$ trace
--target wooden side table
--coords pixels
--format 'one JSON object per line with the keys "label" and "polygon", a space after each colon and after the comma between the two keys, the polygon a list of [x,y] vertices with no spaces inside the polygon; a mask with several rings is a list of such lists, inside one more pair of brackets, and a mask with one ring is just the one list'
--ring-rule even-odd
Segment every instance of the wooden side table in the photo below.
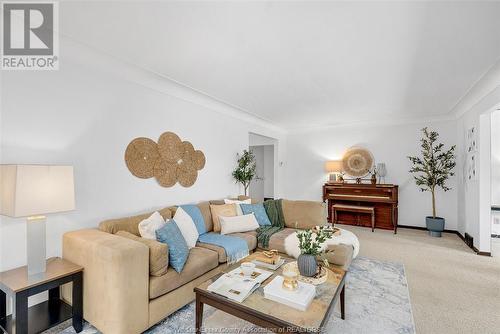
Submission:
{"label": "wooden side table", "polygon": [[[26,266],[0,273],[0,328],[11,334],[38,333],[72,318],[72,323],[76,332],[81,332],[83,325],[83,268],[66,260],[59,258],[51,258],[47,260],[46,272],[38,275],[28,276]],[[72,297],[73,308],[60,298],[59,286],[70,282],[73,282]],[[49,290],[49,300],[28,308],[28,297]],[[6,316],[7,295],[11,296],[13,301],[13,308],[12,315]]]}

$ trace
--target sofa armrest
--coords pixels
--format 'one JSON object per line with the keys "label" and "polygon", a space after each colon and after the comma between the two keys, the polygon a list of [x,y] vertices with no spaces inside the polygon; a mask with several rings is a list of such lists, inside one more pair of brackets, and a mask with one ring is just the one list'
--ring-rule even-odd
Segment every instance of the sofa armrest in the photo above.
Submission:
{"label": "sofa armrest", "polygon": [[149,250],[147,246],[132,240],[94,229],[86,229],[63,234],[63,258],[75,263],[84,267],[84,298],[84,318],[98,329],[104,333],[139,333],[148,328],[149,320],[149,290]]}
{"label": "sofa armrest", "polygon": [[353,257],[353,246],[344,244],[340,244],[338,245],[328,245],[326,254],[319,257],[319,259],[326,258],[330,264],[335,265],[341,267],[346,270],[348,269],[352,261]]}

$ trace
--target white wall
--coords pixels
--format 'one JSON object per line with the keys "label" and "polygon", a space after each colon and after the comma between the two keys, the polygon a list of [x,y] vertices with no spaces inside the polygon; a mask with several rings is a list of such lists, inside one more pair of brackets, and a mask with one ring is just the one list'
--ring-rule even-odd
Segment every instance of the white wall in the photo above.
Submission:
{"label": "white wall", "polygon": [[[281,156],[285,152],[282,132],[244,115],[207,97],[155,75],[82,48],[78,48],[63,40],[60,70],[52,72],[2,72],[1,163],[44,163],[73,165],[75,174],[76,210],[72,212],[50,215],[47,224],[47,256],[61,255],[62,234],[67,231],[96,226],[102,219],[117,217],[171,205],[236,195],[241,191],[230,176],[235,164],[236,153],[249,147],[249,132],[256,133],[277,138]],[[124,154],[127,144],[135,137],[145,136],[156,140],[163,131],[173,131],[205,153],[206,164],[193,188],[184,188],[178,185],[171,188],[163,188],[153,179],[144,180],[134,177],[128,170],[124,161]],[[26,237],[25,220],[1,217],[0,226],[1,230],[0,271],[26,264]]]}
{"label": "white wall", "polygon": [[494,111],[491,116],[491,188],[492,192],[491,197],[492,205],[500,206],[500,111]]}
{"label": "white wall", "polygon": [[260,202],[262,202],[264,198],[264,146],[250,146],[249,149],[254,155],[256,167],[255,171],[255,175],[254,179],[250,182],[249,191],[249,196],[255,199]]}
{"label": "white wall", "polygon": [[[327,174],[324,170],[324,163],[328,160],[337,160],[341,158],[345,150],[352,146],[362,146],[368,148],[374,155],[376,162],[385,162],[387,169],[386,183],[399,184],[399,225],[425,226],[425,216],[431,214],[431,197],[429,192],[422,193],[414,183],[412,177],[408,172],[410,168],[410,163],[406,156],[419,154],[420,150],[421,129],[426,126],[439,132],[441,141],[448,147],[456,143],[455,121],[445,121],[434,123],[379,125],[349,126],[332,128],[289,134],[287,142],[287,164],[285,186],[286,197],[299,199],[322,200],[322,186],[327,179]],[[453,189],[447,192],[437,191],[437,214],[446,218],[446,229],[456,230],[457,226],[457,191],[456,178],[452,177],[449,181],[449,186]]]}
{"label": "white wall", "polygon": [[264,154],[264,197],[269,198],[274,198],[274,146],[270,145],[263,146]]}

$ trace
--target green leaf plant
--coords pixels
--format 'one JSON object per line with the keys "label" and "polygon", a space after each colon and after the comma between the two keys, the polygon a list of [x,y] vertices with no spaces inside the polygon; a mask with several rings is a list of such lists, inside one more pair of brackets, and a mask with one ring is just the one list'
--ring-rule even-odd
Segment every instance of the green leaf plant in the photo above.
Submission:
{"label": "green leaf plant", "polygon": [[427,127],[422,129],[423,136],[420,141],[421,143],[421,156],[408,156],[408,158],[413,165],[409,172],[412,173],[416,184],[422,192],[430,191],[432,195],[432,216],[436,219],[436,190],[439,188],[443,189],[445,192],[451,189],[446,184],[447,180],[454,175],[453,170],[456,165],[455,158],[455,145],[446,150],[443,143],[436,143],[438,139],[439,135],[436,131],[429,131]]}
{"label": "green leaf plant", "polygon": [[332,231],[324,226],[321,226],[315,229],[302,230],[297,232],[297,237],[299,241],[299,247],[301,254],[306,255],[311,255],[316,256],[322,254],[321,246],[324,242],[332,236]]}
{"label": "green leaf plant", "polygon": [[242,154],[237,156],[238,160],[237,161],[237,166],[232,173],[232,175],[236,182],[242,184],[244,188],[244,195],[247,196],[248,194],[248,188],[252,180],[256,174],[256,167],[255,158],[254,154],[250,151],[244,150]]}

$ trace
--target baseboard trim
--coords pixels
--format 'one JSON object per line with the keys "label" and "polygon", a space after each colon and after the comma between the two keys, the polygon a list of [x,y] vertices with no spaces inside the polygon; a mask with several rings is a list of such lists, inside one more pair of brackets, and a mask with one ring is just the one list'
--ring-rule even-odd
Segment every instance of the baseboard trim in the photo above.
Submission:
{"label": "baseboard trim", "polygon": [[[427,231],[427,228],[425,227],[418,226],[402,225],[398,225],[398,229],[400,228],[413,229],[418,230]],[[457,234],[459,232],[455,230],[448,230],[446,229],[442,232],[447,233]],[[462,237],[461,237],[462,239],[464,238]]]}
{"label": "baseboard trim", "polygon": [[[427,228],[419,226],[399,225],[398,224],[398,229],[401,228],[427,231]],[[469,248],[470,248],[478,255],[491,257],[491,252],[484,252],[480,251],[475,247],[474,246],[470,247],[466,244]],[[465,244],[465,238],[459,231],[455,230],[448,230],[446,229],[442,232],[447,233],[456,234]]]}

